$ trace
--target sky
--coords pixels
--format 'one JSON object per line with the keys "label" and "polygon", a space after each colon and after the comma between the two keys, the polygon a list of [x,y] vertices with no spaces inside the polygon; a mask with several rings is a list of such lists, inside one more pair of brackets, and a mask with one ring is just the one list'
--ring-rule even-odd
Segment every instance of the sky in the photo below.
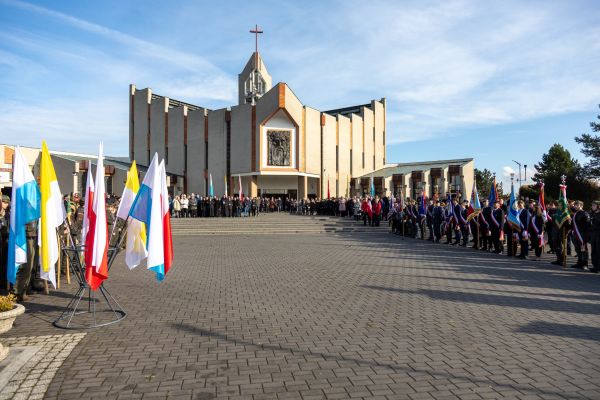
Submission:
{"label": "sky", "polygon": [[416,1],[226,1],[37,1],[0,0],[0,142],[38,147],[44,138],[53,150],[95,153],[99,141],[103,139],[108,155],[128,155],[128,87],[131,82],[139,88],[151,87],[154,93],[213,109],[231,106],[237,102],[237,77],[254,49],[254,36],[247,31],[257,23],[264,31],[259,40],[259,49],[274,82],[286,82],[304,104],[323,110],[367,103],[372,99],[387,98],[387,163],[473,157],[477,168],[493,170],[505,183],[510,172],[519,168],[512,160],[528,165],[528,180],[535,164],[554,142],[564,145],[581,163],[585,161],[573,137],[589,131],[589,124],[600,112],[600,8],[597,1],[451,1],[438,2]]}

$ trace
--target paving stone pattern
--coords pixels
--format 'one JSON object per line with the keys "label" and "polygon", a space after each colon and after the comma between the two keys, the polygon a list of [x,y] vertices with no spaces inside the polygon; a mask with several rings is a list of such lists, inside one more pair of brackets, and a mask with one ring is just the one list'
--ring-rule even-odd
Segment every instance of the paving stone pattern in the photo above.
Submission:
{"label": "paving stone pattern", "polygon": [[[121,259],[116,261],[107,286],[130,314],[119,324],[88,332],[61,366],[44,396],[49,399],[142,399],[150,398],[197,399],[227,398],[246,399],[507,399],[600,399],[600,276],[562,269],[544,263],[518,260],[502,256],[398,237],[379,230],[370,232],[274,235],[181,236],[175,238],[176,265],[161,285],[142,267],[128,272]],[[71,333],[53,328],[51,322],[68,302],[68,293],[54,293],[50,296],[36,296],[9,336]]]}
{"label": "paving stone pattern", "polygon": [[48,387],[59,368],[74,348],[85,335],[85,333],[74,333],[27,337],[14,337],[3,340],[3,344],[15,349],[29,351],[34,353],[21,368],[13,375],[5,386],[0,388],[0,400],[16,399],[31,400],[42,399]]}

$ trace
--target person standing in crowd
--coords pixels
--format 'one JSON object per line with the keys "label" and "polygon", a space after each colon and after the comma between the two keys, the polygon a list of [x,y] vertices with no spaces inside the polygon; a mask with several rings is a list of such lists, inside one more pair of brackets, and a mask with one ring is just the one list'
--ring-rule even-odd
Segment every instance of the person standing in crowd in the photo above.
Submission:
{"label": "person standing in crowd", "polygon": [[460,209],[460,213],[458,216],[460,227],[461,234],[462,238],[462,242],[461,246],[465,248],[468,244],[469,236],[469,224],[467,220],[467,213],[469,202],[468,200],[464,200]]}
{"label": "person standing in crowd", "polygon": [[573,222],[572,236],[575,249],[577,256],[577,262],[570,267],[583,269],[587,268],[589,259],[587,247],[589,226],[590,224],[590,216],[583,208],[583,202],[574,200],[573,207],[574,214],[572,218]]}
{"label": "person standing in crowd", "polygon": [[182,194],[180,198],[181,211],[180,213],[182,218],[186,218],[188,215],[189,200],[185,194]]}
{"label": "person standing in crowd", "polygon": [[544,246],[544,229],[545,221],[543,211],[539,205],[540,204],[535,204],[533,208],[533,212],[530,221],[529,230],[531,245],[535,253],[535,260],[539,262]]}
{"label": "person standing in crowd", "polygon": [[552,238],[554,235],[553,229],[557,229],[553,221],[554,215],[556,211],[557,205],[556,201],[552,201],[548,206],[546,212],[545,230],[547,234],[549,240],[548,241],[549,249],[548,254],[555,254],[555,244]]}
{"label": "person standing in crowd", "polygon": [[435,242],[438,243],[440,242],[442,235],[442,226],[445,218],[444,213],[444,208],[441,204],[439,200],[436,200],[434,206],[432,219],[433,221],[433,231]]}
{"label": "person standing in crowd", "polygon": [[373,222],[372,226],[376,226],[376,227],[380,226],[381,217],[382,211],[382,205],[380,201],[379,196],[376,195],[372,206]]}
{"label": "person standing in crowd", "polygon": [[490,222],[491,218],[492,208],[489,203],[489,199],[484,199],[482,209],[478,217],[479,228],[480,242],[480,249],[486,251],[490,251],[492,247],[491,232]]}
{"label": "person standing in crowd", "polygon": [[181,206],[180,197],[176,195],[173,201],[173,217],[176,218],[180,218],[181,216]]}
{"label": "person standing in crowd", "polygon": [[362,202],[361,211],[363,215],[363,225],[367,226],[367,221],[370,227],[372,224],[372,210],[369,199],[365,197]]}
{"label": "person standing in crowd", "polygon": [[434,203],[432,199],[430,199],[427,206],[426,211],[426,223],[429,234],[428,240],[430,241],[434,241],[433,217],[434,207]]}
{"label": "person standing in crowd", "polygon": [[16,282],[14,288],[15,293],[18,302],[25,302],[31,300],[27,294],[31,283],[32,273],[34,266],[38,265],[38,245],[37,241],[38,229],[38,221],[36,220],[27,224],[25,228],[26,234],[27,256],[27,262],[19,267],[16,276]]}
{"label": "person standing in crowd", "polygon": [[494,204],[494,209],[490,215],[490,221],[488,222],[490,227],[491,239],[494,250],[494,253],[499,254],[502,252],[502,244],[501,235],[503,232],[503,222],[505,218],[505,214],[500,201],[496,200]]}
{"label": "person standing in crowd", "polygon": [[600,201],[596,200],[592,203],[590,219],[590,235],[591,257],[592,267],[589,272],[598,273],[600,270]]}
{"label": "person standing in crowd", "polygon": [[0,281],[4,285],[1,287],[5,287],[7,280],[7,268],[8,250],[8,246],[10,227],[10,198],[6,195],[1,195],[0,202],[0,272],[2,277]]}
{"label": "person standing in crowd", "polygon": [[452,201],[452,218],[451,223],[454,233],[454,241],[451,245],[460,245],[461,241],[461,232],[460,217],[462,209],[456,196]]}
{"label": "person standing in crowd", "polygon": [[531,218],[531,214],[529,208],[525,208],[523,201],[519,200],[518,202],[520,227],[520,231],[518,232],[518,236],[521,250],[520,254],[517,258],[523,259],[527,259],[529,252],[529,227]]}

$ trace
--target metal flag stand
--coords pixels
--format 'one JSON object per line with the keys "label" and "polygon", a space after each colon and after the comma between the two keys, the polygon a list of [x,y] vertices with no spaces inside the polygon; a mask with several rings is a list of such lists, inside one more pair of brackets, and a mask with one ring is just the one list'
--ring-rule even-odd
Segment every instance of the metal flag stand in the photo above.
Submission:
{"label": "metal flag stand", "polygon": [[[62,313],[53,323],[55,327],[66,329],[92,329],[114,324],[124,319],[127,314],[122,307],[103,284],[96,290],[92,290],[85,278],[85,267],[84,257],[85,245],[77,245],[71,234],[69,223],[65,222],[66,234],[61,236],[61,244],[62,252],[69,261],[69,265],[79,284],[79,288]],[[109,271],[121,248],[125,236],[127,224],[117,234],[114,246],[110,246],[111,240],[109,240],[109,246],[107,254]],[[98,305],[106,306],[99,309]],[[116,219],[115,223],[121,221]]]}

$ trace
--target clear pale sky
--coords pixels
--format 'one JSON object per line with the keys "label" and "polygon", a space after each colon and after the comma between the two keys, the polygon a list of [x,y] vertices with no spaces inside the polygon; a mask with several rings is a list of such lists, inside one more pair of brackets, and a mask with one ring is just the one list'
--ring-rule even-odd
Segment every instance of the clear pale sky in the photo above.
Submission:
{"label": "clear pale sky", "polygon": [[366,103],[372,99],[387,98],[388,162],[405,162],[467,157],[475,157],[477,168],[489,168],[503,177],[517,160],[532,167],[554,142],[563,144],[577,158],[584,162],[573,136],[586,132],[600,110],[600,9],[598,1],[514,1],[498,2],[462,1],[427,2],[419,1],[327,1],[323,2],[237,1],[220,2],[210,1],[53,1],[25,2],[0,0],[0,142],[36,146],[45,138],[51,149],[94,153],[101,138],[109,155],[126,155],[128,143],[128,85],[133,82],[138,88],[151,87],[155,93],[210,108],[233,106],[237,100],[237,76],[254,49],[254,37],[247,31],[257,23],[265,32],[260,38],[259,49],[275,82],[286,81],[303,103],[322,110]]}

